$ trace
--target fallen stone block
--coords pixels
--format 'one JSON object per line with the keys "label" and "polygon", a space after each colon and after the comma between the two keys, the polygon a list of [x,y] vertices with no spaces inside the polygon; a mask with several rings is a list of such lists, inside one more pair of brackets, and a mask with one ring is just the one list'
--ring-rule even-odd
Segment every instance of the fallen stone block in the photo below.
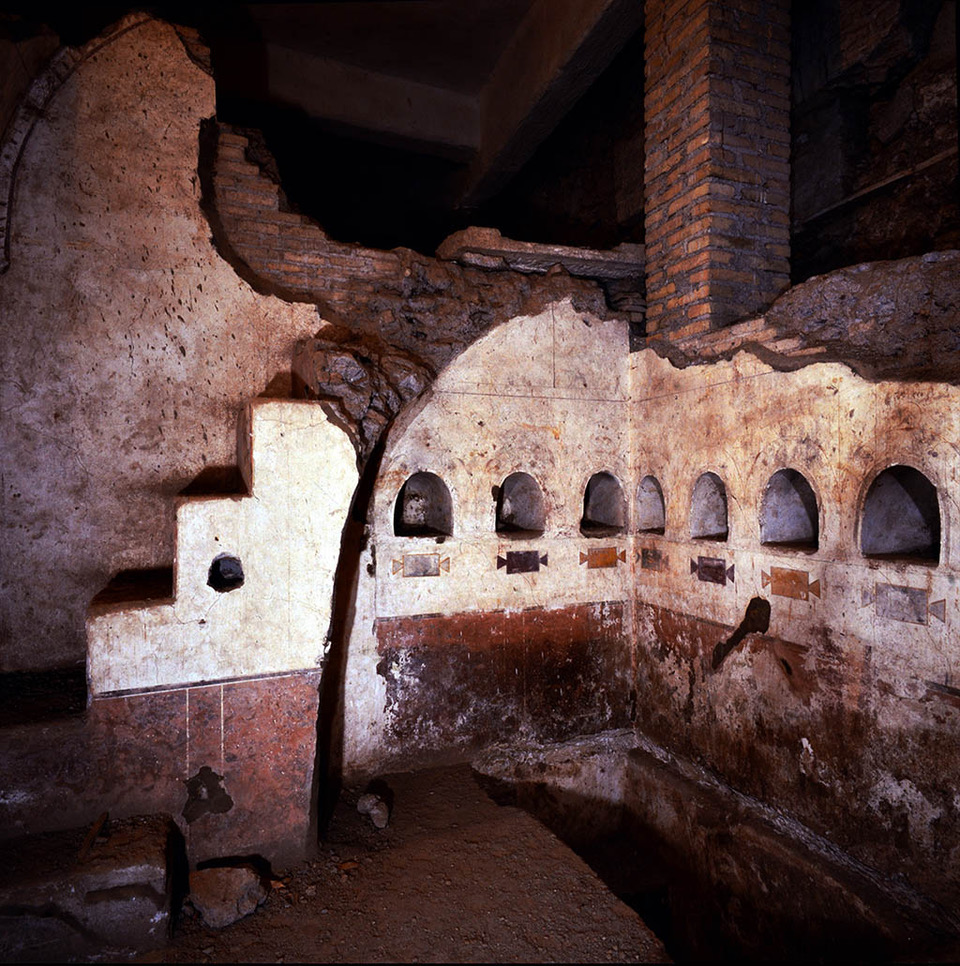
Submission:
{"label": "fallen stone block", "polygon": [[265,901],[268,892],[258,873],[250,866],[208,868],[192,872],[189,877],[190,891],[188,899],[207,925],[216,928],[223,928],[253,912]]}
{"label": "fallen stone block", "polygon": [[169,815],[151,815],[113,821],[99,819],[100,828],[82,828],[25,837],[4,844],[5,857],[0,872],[0,958],[6,961],[51,961],[92,956],[107,951],[144,951],[164,945],[169,935],[178,870],[187,868],[181,835]]}

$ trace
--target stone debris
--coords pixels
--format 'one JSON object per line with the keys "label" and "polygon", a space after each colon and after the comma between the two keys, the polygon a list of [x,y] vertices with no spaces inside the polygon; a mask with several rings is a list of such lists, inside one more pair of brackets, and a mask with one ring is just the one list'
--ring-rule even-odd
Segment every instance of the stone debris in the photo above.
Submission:
{"label": "stone debris", "polygon": [[357,812],[368,815],[376,828],[381,829],[385,828],[389,821],[389,807],[377,794],[367,793],[359,797],[357,805]]}
{"label": "stone debris", "polygon": [[5,840],[0,880],[0,961],[74,961],[106,955],[116,956],[162,948],[169,936],[173,891],[179,863],[186,864],[182,840],[169,814],[139,816],[111,821],[103,812],[92,826]]}
{"label": "stone debris", "polygon": [[188,899],[207,925],[216,928],[223,928],[254,912],[267,898],[268,892],[259,875],[249,866],[204,869],[190,873],[190,892]]}

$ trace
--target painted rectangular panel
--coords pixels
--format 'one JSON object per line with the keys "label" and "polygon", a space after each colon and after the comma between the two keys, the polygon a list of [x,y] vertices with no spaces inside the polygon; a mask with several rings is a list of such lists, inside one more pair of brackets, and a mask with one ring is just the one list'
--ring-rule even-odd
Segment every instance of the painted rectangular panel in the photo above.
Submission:
{"label": "painted rectangular panel", "polygon": [[878,583],[876,587],[876,611],[879,616],[898,621],[922,624],[927,624],[927,593],[925,589],[885,583]]}
{"label": "painted rectangular panel", "polygon": [[539,551],[535,550],[524,550],[522,551],[508,551],[506,554],[506,568],[507,574],[525,573],[538,572],[540,568],[540,558]]}
{"label": "painted rectangular panel", "polygon": [[696,572],[699,580],[704,582],[708,582],[725,585],[727,580],[727,566],[725,561],[721,558],[713,558],[700,556],[697,560]]}
{"label": "painted rectangular panel", "polygon": [[611,568],[616,567],[618,560],[625,560],[625,551],[618,551],[618,547],[603,547],[601,548],[592,548],[587,551],[586,556],[581,550],[580,559],[581,564],[586,561],[588,569]]}
{"label": "painted rectangular panel", "polygon": [[772,594],[779,596],[800,600],[807,600],[812,592],[819,597],[819,581],[811,585],[809,579],[809,572],[790,568],[771,567],[769,575],[763,574],[763,587],[770,586]]}
{"label": "painted rectangular panel", "polygon": [[415,577],[440,576],[440,553],[424,553],[422,554],[403,554],[403,577]]}
{"label": "painted rectangular panel", "polygon": [[642,569],[657,571],[663,571],[665,562],[662,553],[658,548],[642,548],[641,553],[641,565]]}

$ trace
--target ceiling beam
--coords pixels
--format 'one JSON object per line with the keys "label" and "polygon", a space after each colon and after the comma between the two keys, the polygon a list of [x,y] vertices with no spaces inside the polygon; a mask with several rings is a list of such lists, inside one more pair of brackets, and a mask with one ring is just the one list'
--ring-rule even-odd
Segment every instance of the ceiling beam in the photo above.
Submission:
{"label": "ceiling beam", "polygon": [[309,117],[331,123],[388,143],[407,143],[430,153],[457,158],[473,158],[479,142],[480,125],[477,98],[446,89],[382,73],[271,43],[251,44],[248,58],[237,51],[242,44],[235,41],[231,51],[236,67],[231,71],[230,86],[231,94],[301,110]]}
{"label": "ceiling beam", "polygon": [[642,0],[536,0],[501,56],[481,95],[481,124],[478,153],[468,172],[460,203],[462,207],[473,207],[493,196],[516,174],[643,22]]}

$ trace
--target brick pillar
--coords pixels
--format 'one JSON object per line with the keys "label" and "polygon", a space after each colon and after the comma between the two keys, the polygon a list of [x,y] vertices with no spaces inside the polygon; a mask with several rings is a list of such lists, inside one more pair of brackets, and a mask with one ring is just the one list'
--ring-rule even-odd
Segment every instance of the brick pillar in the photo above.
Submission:
{"label": "brick pillar", "polygon": [[645,209],[647,276],[647,332],[680,336],[717,328],[762,312],[789,284],[789,226],[790,81],[789,0],[647,0],[645,52]]}

